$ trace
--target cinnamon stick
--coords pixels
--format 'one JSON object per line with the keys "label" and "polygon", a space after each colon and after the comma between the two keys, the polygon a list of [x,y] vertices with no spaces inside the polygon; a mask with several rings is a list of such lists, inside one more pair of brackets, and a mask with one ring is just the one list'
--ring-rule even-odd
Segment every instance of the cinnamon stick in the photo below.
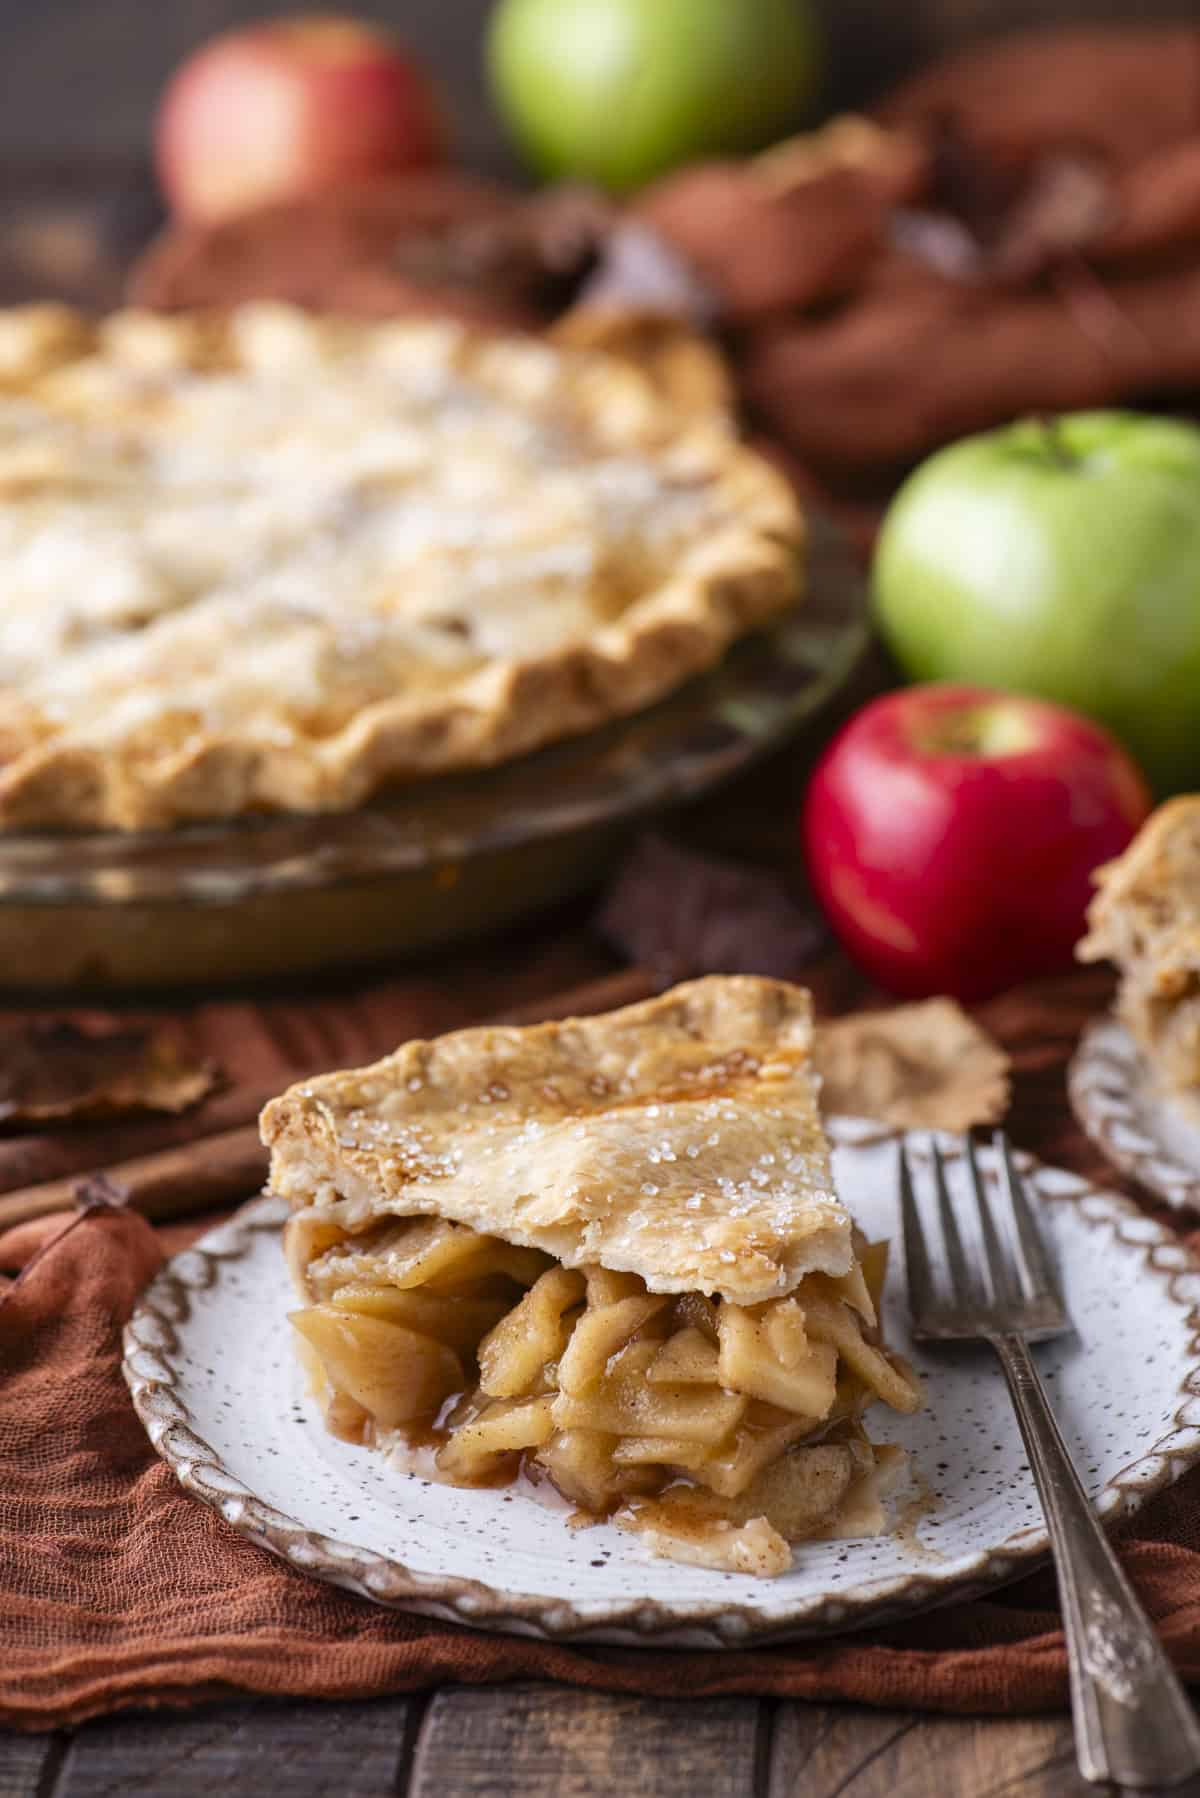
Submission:
{"label": "cinnamon stick", "polygon": [[[255,1125],[250,1124],[193,1142],[140,1156],[102,1171],[106,1179],[133,1209],[158,1222],[230,1204],[250,1195],[263,1184],[268,1158]],[[71,1208],[77,1193],[90,1176],[73,1174],[0,1196],[0,1229],[54,1212]]]}
{"label": "cinnamon stick", "polygon": [[51,1131],[44,1126],[22,1137],[5,1136],[2,1143],[4,1175],[8,1190],[57,1181],[84,1178],[99,1168],[108,1168],[133,1158],[187,1145],[199,1139],[219,1135],[252,1122],[279,1086],[231,1087],[205,1100],[201,1106],[169,1116],[126,1117],[107,1123]]}
{"label": "cinnamon stick", "polygon": [[[134,1209],[156,1222],[229,1205],[259,1190],[267,1172],[267,1153],[260,1140],[256,1120],[261,1109],[279,1090],[278,1084],[266,1089],[236,1089],[213,1100],[192,1124],[210,1133],[159,1146],[104,1167],[84,1163],[55,1177],[0,1195],[0,1229],[71,1207],[83,1182],[102,1173]],[[488,1020],[495,1023],[525,1024],[612,1009],[651,996],[658,984],[651,974],[635,967],[503,1013]]]}

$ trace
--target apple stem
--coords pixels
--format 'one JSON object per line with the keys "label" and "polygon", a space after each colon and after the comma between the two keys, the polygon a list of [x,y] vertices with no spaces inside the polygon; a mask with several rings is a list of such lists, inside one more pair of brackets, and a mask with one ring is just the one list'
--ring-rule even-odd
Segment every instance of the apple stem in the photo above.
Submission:
{"label": "apple stem", "polygon": [[1062,421],[1059,416],[1042,414],[1038,419],[1051,460],[1059,467],[1065,469],[1073,467],[1074,460],[1067,446],[1062,429]]}

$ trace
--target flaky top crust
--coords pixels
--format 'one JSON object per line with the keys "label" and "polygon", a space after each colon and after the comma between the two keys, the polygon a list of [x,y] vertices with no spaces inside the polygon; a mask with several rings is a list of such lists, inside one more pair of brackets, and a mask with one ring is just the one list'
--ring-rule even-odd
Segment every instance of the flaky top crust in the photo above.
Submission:
{"label": "flaky top crust", "polygon": [[1098,890],[1088,910],[1089,931],[1076,951],[1082,961],[1112,960],[1122,974],[1115,1009],[1164,1082],[1171,1087],[1192,1088],[1200,1081],[1200,1002],[1197,998],[1197,977],[1200,972],[1200,795],[1183,795],[1164,803],[1152,814],[1123,855],[1096,871]]}
{"label": "flaky top crust", "polygon": [[1181,795],[1159,806],[1121,856],[1096,870],[1097,891],[1088,911],[1089,932],[1078,948],[1079,959],[1087,961],[1110,959],[1125,969],[1156,945],[1181,930],[1194,931],[1200,924],[1200,795]]}
{"label": "flaky top crust", "polygon": [[652,1291],[714,1293],[746,1306],[787,1293],[810,1270],[841,1276],[852,1267],[851,1221],[834,1192],[828,1147],[818,1118],[810,995],[786,983],[749,977],[709,977],[612,1013],[525,1028],[483,1027],[410,1043],[375,1065],[295,1085],[262,1113],[262,1138],[271,1150],[271,1188],[297,1207],[310,1206],[352,1233],[388,1216],[436,1215],[550,1254],[567,1266],[594,1264],[640,1275]]}
{"label": "flaky top crust", "polygon": [[800,594],[804,521],[785,481],[735,439],[727,412],[621,355],[427,322],[356,323],[259,303],[210,317],[122,312],[96,326],[63,307],[0,312],[0,809],[0,828],[60,826],[142,829],[263,810],[348,810],[387,784],[497,763],[643,708],[717,661],[732,642],[791,604]]}

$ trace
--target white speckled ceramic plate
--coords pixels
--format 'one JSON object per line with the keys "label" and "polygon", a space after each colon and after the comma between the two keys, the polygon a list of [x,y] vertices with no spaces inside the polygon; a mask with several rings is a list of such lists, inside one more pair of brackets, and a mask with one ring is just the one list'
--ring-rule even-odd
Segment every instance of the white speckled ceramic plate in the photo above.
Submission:
{"label": "white speckled ceramic plate", "polygon": [[[500,1630],[597,1641],[710,1647],[820,1633],[886,1620],[1011,1578],[1044,1552],[1047,1539],[999,1372],[986,1352],[917,1355],[908,1344],[900,1269],[892,1268],[887,1303],[889,1339],[916,1359],[927,1379],[928,1409],[911,1419],[875,1412],[877,1436],[906,1445],[932,1495],[894,1532],[876,1540],[801,1545],[791,1574],[766,1582],[646,1558],[638,1541],[608,1525],[572,1533],[560,1514],[517,1492],[457,1490],[389,1470],[380,1457],[328,1437],[306,1397],[284,1319],[292,1300],[280,1253],[281,1205],[261,1199],[171,1263],[149,1288],[127,1331],[125,1371],[136,1406],[156,1448],[186,1486],[238,1530],[299,1568],[379,1602]],[[1200,1458],[1200,1270],[1166,1232],[1120,1198],[1091,1189],[1071,1174],[1027,1165],[1060,1261],[1077,1335],[1038,1351],[1064,1431],[1102,1517],[1128,1512]],[[869,1235],[895,1234],[895,1135],[839,1120],[836,1156],[839,1189]]]}
{"label": "white speckled ceramic plate", "polygon": [[1175,1208],[1200,1212],[1200,1099],[1161,1089],[1146,1059],[1124,1026],[1110,1017],[1086,1028],[1068,1070],[1068,1087],[1072,1108],[1082,1128],[1114,1166]]}

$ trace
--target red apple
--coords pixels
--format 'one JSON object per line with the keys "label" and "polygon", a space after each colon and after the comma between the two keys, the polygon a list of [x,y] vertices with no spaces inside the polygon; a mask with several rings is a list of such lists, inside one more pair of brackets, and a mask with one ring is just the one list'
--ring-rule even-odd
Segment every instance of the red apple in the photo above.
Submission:
{"label": "red apple", "polygon": [[1098,864],[1122,852],[1151,808],[1149,790],[1136,765],[1105,730],[1075,712],[1041,701],[965,685],[928,684],[889,694],[868,704],[840,732],[819,762],[808,791],[801,827],[812,885],[839,937],[858,964],[883,988],[910,998],[944,992],[971,1002],[1070,965]]}
{"label": "red apple", "polygon": [[263,204],[329,188],[347,180],[438,161],[446,144],[441,119],[430,85],[388,32],[344,16],[314,14],[263,23],[221,35],[199,49],[178,70],[164,92],[156,122],[155,151],[159,179],[173,212],[189,221],[215,222]]}

